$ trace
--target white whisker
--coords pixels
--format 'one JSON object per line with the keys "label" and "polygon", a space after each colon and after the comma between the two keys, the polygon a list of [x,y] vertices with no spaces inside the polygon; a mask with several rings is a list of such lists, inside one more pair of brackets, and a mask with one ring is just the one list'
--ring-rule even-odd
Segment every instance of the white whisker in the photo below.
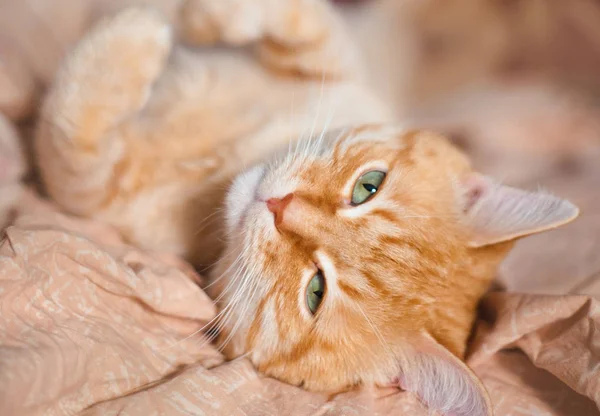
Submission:
{"label": "white whisker", "polygon": [[246,294],[249,294],[243,307],[243,311],[238,314],[238,319],[237,321],[231,330],[228,336],[222,344],[218,349],[220,350],[225,347],[232,338],[242,322],[243,317],[245,316],[249,309],[250,305],[254,303],[254,297],[258,288],[260,285],[260,280],[257,273],[257,266],[255,262],[251,271],[245,275],[246,285],[249,286],[249,290],[245,290]]}
{"label": "white whisker", "polygon": [[215,218],[215,216],[222,212],[224,208],[216,208],[212,213],[204,218],[198,226],[199,227],[201,227],[195,232],[194,236],[198,236],[201,232],[205,230],[207,226],[208,226],[212,223],[211,222],[219,218]]}

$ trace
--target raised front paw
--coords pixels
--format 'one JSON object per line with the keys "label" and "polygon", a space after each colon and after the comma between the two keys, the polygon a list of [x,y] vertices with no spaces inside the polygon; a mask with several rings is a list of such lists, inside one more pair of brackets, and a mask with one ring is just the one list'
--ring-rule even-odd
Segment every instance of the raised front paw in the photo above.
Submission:
{"label": "raised front paw", "polygon": [[51,88],[45,110],[45,118],[62,131],[64,136],[80,145],[92,148],[107,132],[124,119],[139,111],[149,97],[152,85],[162,72],[172,44],[171,28],[159,13],[149,8],[133,8],[124,11],[99,23],[81,40],[60,69],[55,83]]}
{"label": "raised front paw", "polygon": [[75,107],[75,101],[82,105],[108,107],[115,113],[120,111],[131,112],[141,106],[149,93],[148,89],[161,73],[171,47],[172,39],[170,27],[159,13],[149,8],[131,8],[99,23],[80,41],[59,72],[57,93],[65,100],[62,104]]}

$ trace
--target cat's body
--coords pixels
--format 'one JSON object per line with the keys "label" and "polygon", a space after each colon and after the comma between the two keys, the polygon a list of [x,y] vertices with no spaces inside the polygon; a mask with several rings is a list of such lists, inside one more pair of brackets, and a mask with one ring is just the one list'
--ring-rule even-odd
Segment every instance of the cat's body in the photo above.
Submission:
{"label": "cat's body", "polygon": [[[485,390],[462,361],[478,301],[487,289],[500,262],[516,238],[567,223],[577,215],[577,209],[567,202],[541,193],[529,193],[497,185],[472,170],[466,157],[441,136],[373,123],[389,121],[386,109],[363,87],[337,19],[321,1],[269,0],[250,2],[199,0],[188,2],[180,29],[194,42],[215,41],[254,46],[253,50],[188,52],[181,50],[169,57],[171,42],[167,24],[147,10],[126,11],[96,28],[81,43],[62,68],[46,102],[36,142],[39,163],[49,194],[68,211],[113,223],[135,245],[178,253],[202,266],[213,262],[224,244],[225,251],[213,271],[213,293],[222,310],[215,322],[229,358],[246,354],[265,374],[315,390],[335,392],[360,384],[396,385],[417,393],[430,407],[458,415],[483,415],[492,412]],[[243,170],[234,182],[222,204],[229,182]]]}

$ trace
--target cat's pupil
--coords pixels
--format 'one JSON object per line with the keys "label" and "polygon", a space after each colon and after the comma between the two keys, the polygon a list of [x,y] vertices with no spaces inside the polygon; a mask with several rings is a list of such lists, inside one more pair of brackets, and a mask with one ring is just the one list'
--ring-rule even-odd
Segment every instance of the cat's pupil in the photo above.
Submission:
{"label": "cat's pupil", "polygon": [[376,192],[377,191],[377,187],[371,184],[363,184],[363,187],[371,194]]}
{"label": "cat's pupil", "polygon": [[314,291],[313,294],[320,298],[323,296],[323,291],[319,290],[318,291]]}

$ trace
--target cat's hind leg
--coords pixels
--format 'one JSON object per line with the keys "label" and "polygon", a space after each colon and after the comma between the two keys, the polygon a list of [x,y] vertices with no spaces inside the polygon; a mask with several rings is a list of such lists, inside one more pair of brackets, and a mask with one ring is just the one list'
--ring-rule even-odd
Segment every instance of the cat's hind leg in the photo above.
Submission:
{"label": "cat's hind leg", "polygon": [[153,84],[162,72],[172,45],[171,27],[152,9],[141,8],[127,10],[100,23],[81,40],[59,70],[44,104],[36,137],[37,160],[47,189],[51,196],[66,209],[77,214],[91,215],[103,204],[118,185],[118,165],[124,154],[124,144],[118,128],[137,114],[148,99]]}

